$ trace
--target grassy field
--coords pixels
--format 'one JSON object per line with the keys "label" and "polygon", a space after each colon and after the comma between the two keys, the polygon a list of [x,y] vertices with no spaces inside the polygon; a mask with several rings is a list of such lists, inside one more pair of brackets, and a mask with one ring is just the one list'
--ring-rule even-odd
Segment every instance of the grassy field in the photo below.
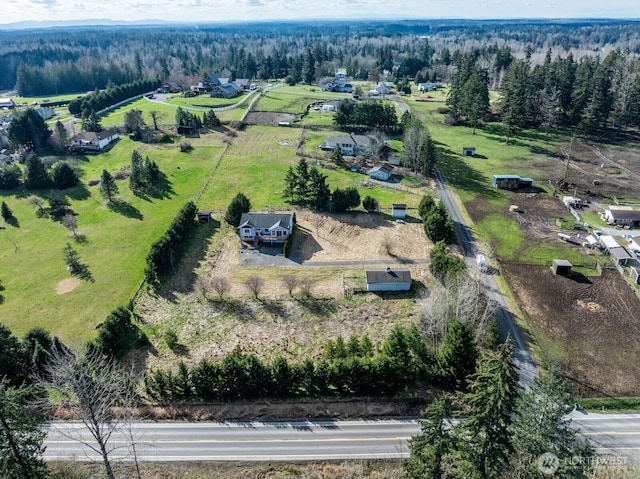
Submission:
{"label": "grassy field", "polygon": [[[69,200],[77,219],[79,239],[75,240],[61,224],[45,218],[37,218],[35,210],[26,200],[31,193],[20,190],[0,193],[0,198],[8,204],[17,218],[16,226],[9,225],[0,234],[0,267],[4,287],[3,321],[18,336],[35,326],[43,326],[66,341],[87,340],[95,334],[95,328],[114,307],[126,304],[142,279],[146,255],[152,242],[160,236],[183,204],[196,197],[222,148],[221,135],[212,134],[207,146],[197,144],[189,154],[180,153],[177,145],[152,147],[123,139],[109,152],[96,156],[74,156],[67,159],[82,170],[82,185],[62,192]],[[118,182],[120,197],[126,204],[110,209],[100,197],[96,186],[87,187],[88,180],[98,178],[102,168],[113,172],[129,164],[131,152],[135,149],[155,160],[166,177],[157,194],[141,197],[131,195],[126,179]],[[69,275],[63,260],[62,251],[67,242],[71,243],[89,269],[94,281],[79,281]],[[37,191],[38,196],[48,197],[51,191]]]}

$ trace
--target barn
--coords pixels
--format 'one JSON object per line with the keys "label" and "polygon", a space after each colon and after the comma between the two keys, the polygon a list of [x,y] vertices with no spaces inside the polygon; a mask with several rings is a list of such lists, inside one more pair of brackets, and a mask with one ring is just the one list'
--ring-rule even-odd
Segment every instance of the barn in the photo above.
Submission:
{"label": "barn", "polygon": [[572,265],[569,261],[560,259],[554,259],[552,265],[553,272],[557,275],[569,275],[572,269]]}
{"label": "barn", "polygon": [[382,270],[365,270],[366,275],[367,291],[375,292],[398,291],[408,291],[411,286],[411,274],[409,269],[393,269],[389,267]]}

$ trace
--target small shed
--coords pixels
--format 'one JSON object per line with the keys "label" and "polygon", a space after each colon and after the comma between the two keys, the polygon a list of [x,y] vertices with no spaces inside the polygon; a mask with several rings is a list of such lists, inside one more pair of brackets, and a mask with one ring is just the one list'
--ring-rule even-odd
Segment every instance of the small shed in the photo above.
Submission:
{"label": "small shed", "polygon": [[210,222],[211,218],[212,211],[208,210],[201,210],[196,213],[197,219],[200,224],[205,224]]}
{"label": "small shed", "polygon": [[375,292],[396,291],[408,291],[411,286],[411,274],[409,269],[393,269],[389,267],[382,270],[366,270],[366,275],[367,291]]}
{"label": "small shed", "polygon": [[569,275],[572,269],[572,265],[569,261],[560,259],[554,259],[552,265],[553,272],[557,275]]}
{"label": "small shed", "polygon": [[640,284],[640,266],[631,266],[630,269],[630,275],[635,284]]}
{"label": "small shed", "polygon": [[609,249],[609,254],[614,263],[624,265],[629,261],[632,257],[624,247],[617,247]]}
{"label": "small shed", "polygon": [[610,250],[620,247],[620,245],[616,239],[612,236],[606,235],[604,235],[600,237],[600,244],[606,255]]}
{"label": "small shed", "polygon": [[406,216],[406,204],[392,204],[392,217],[397,218],[405,218]]}
{"label": "small shed", "polygon": [[463,147],[462,150],[462,155],[465,156],[475,156],[476,152],[476,148],[474,147]]}

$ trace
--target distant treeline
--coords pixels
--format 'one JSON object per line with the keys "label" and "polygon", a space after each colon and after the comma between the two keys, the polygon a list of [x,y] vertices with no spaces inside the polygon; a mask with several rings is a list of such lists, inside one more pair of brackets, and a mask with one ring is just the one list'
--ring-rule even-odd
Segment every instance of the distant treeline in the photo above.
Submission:
{"label": "distant treeline", "polygon": [[217,73],[234,78],[285,79],[294,82],[314,83],[333,76],[338,69],[344,69],[351,78],[375,81],[382,79],[384,71],[393,71],[398,79],[408,78],[418,81],[428,79],[451,80],[457,58],[472,49],[478,50],[489,75],[490,86],[498,89],[505,70],[512,59],[532,55],[533,59],[542,61],[546,50],[551,49],[555,55],[572,53],[576,60],[594,52],[618,47],[635,55],[640,52],[640,32],[637,21],[568,21],[563,22],[525,21],[439,21],[300,23],[202,26],[198,29],[187,27],[103,27],[0,32],[0,90],[16,88],[19,95],[50,95],[99,89],[149,78],[173,79],[187,88],[196,79],[208,73]]}

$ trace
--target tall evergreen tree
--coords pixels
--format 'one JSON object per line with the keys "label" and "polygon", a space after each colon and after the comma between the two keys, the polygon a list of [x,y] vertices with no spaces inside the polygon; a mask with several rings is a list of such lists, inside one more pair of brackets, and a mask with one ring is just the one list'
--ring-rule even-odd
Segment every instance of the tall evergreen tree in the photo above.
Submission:
{"label": "tall evergreen tree", "polygon": [[0,476],[7,479],[46,479],[49,475],[47,466],[42,457],[44,450],[43,442],[46,434],[39,426],[46,420],[33,404],[35,390],[30,387],[11,387],[5,378],[0,383]]}
{"label": "tall evergreen tree", "polygon": [[26,110],[18,111],[13,114],[12,120],[8,128],[7,133],[9,140],[15,148],[24,147],[39,152],[45,148],[50,135],[50,131],[47,125],[40,115],[32,108],[27,108]]}
{"label": "tall evergreen tree", "polygon": [[32,154],[27,157],[25,164],[25,175],[24,184],[25,188],[30,190],[47,188],[51,186],[51,179],[45,165],[37,155]]}
{"label": "tall evergreen tree", "polygon": [[100,195],[110,203],[113,203],[114,196],[118,194],[119,190],[115,180],[111,174],[107,170],[103,170],[100,177],[100,185],[99,189]]}
{"label": "tall evergreen tree", "polygon": [[251,205],[250,201],[244,194],[240,192],[234,197],[228,207],[224,217],[226,222],[230,225],[237,227],[240,225],[240,220],[243,213],[248,213],[251,209]]}
{"label": "tall evergreen tree", "polygon": [[456,446],[451,435],[450,419],[452,411],[452,400],[447,394],[441,394],[422,412],[419,421],[421,429],[420,433],[409,440],[410,457],[404,464],[404,468],[407,477],[411,479],[440,479],[445,477],[445,463],[447,454]]}
{"label": "tall evergreen tree", "polygon": [[479,477],[483,479],[497,478],[507,467],[510,454],[513,450],[510,431],[511,419],[520,391],[518,373],[513,362],[513,345],[510,341],[500,345],[495,351],[488,352],[481,356],[476,373],[470,377],[469,392],[462,398],[469,408],[466,421],[460,425],[464,437],[468,437],[470,457],[467,458],[474,466]]}
{"label": "tall evergreen tree", "polygon": [[438,350],[436,358],[436,375],[446,384],[454,387],[462,391],[466,390],[467,382],[467,378],[475,372],[478,355],[478,350],[475,338],[472,324],[468,322],[463,322],[457,319],[453,319],[449,324],[447,332],[443,338]]}
{"label": "tall evergreen tree", "polygon": [[[568,390],[558,366],[553,365],[546,374],[535,377],[531,390],[523,392],[517,400],[509,430],[516,453],[511,460],[512,473],[522,477],[543,478],[538,467],[537,458],[546,453],[552,453],[560,460],[557,475],[562,478],[583,479],[586,475],[588,463],[586,459],[592,456],[593,452],[586,440],[578,440],[575,428],[570,428],[571,420],[566,417],[569,399]],[[581,457],[582,461],[572,461],[572,457]]]}

